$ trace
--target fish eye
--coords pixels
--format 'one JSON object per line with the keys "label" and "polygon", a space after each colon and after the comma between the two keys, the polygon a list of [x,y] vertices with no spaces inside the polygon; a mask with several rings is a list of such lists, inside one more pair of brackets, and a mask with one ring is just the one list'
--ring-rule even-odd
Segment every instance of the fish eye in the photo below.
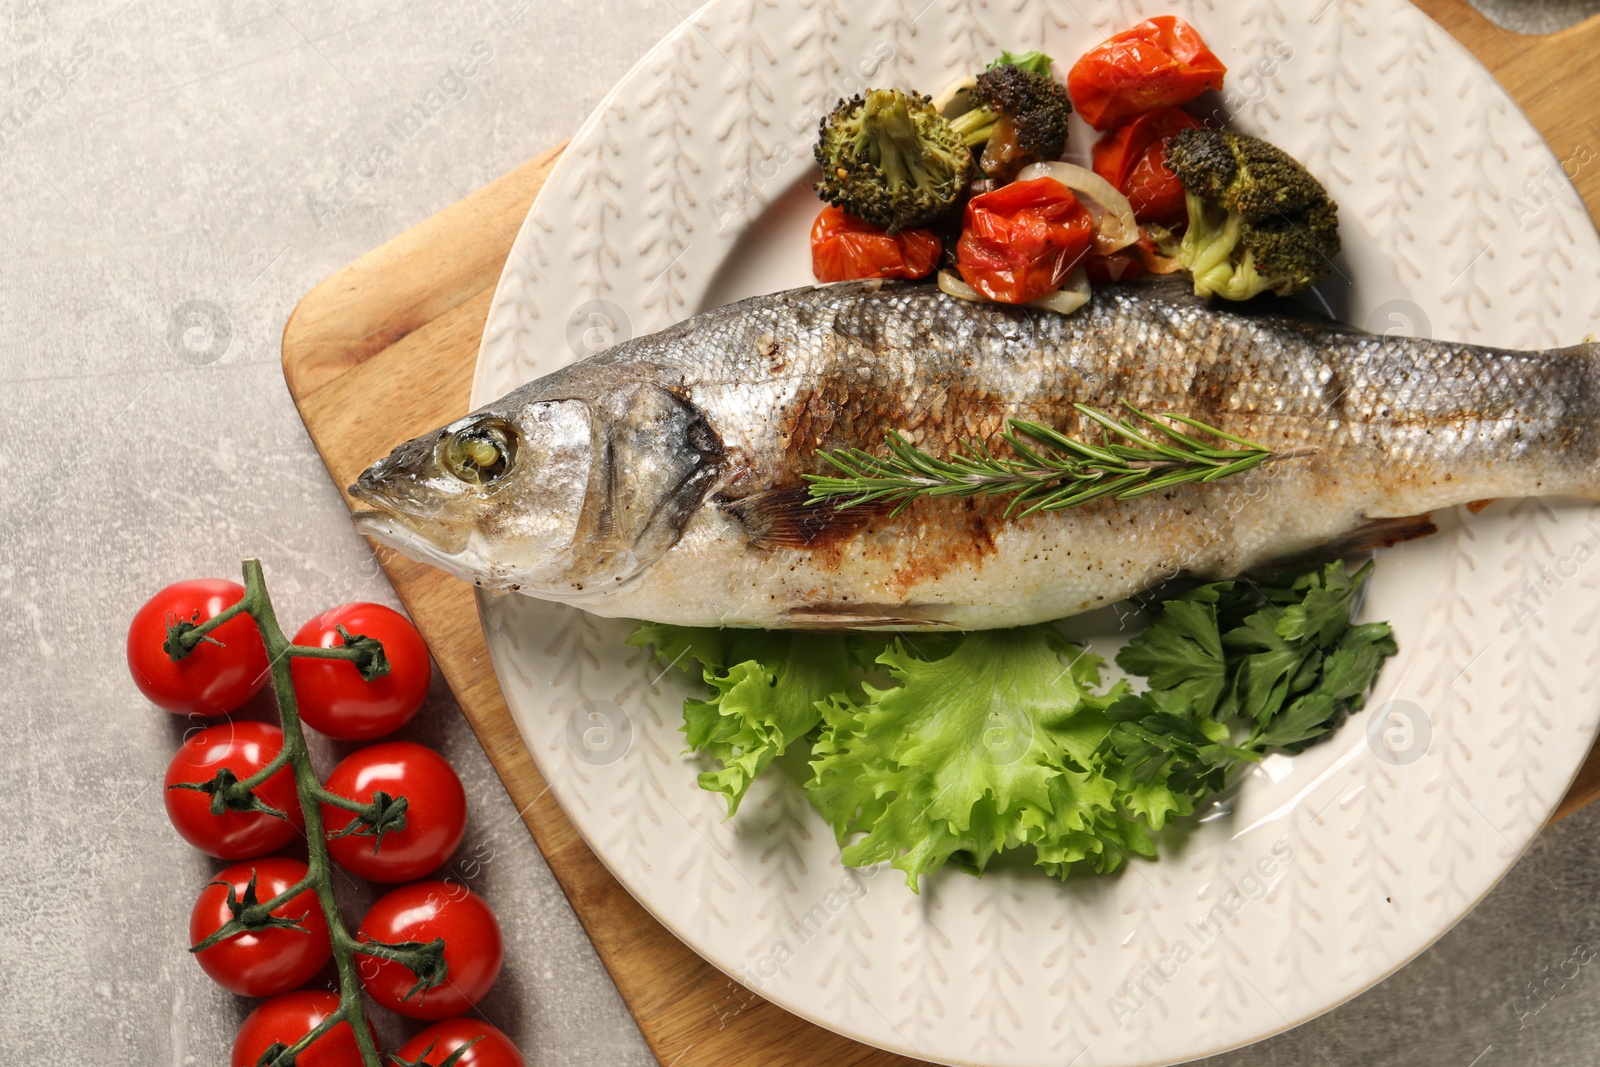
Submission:
{"label": "fish eye", "polygon": [[487,417],[445,436],[438,447],[438,460],[447,472],[459,480],[473,485],[487,485],[499,480],[512,468],[516,457],[517,437],[512,425],[497,417]]}

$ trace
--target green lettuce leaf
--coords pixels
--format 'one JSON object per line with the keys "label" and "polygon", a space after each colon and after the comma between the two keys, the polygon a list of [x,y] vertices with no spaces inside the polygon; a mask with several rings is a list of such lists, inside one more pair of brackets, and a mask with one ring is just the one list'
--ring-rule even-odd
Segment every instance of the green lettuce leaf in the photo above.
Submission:
{"label": "green lettuce leaf", "polygon": [[1100,695],[1100,658],[1068,645],[1048,626],[968,634],[937,659],[918,654],[927,650],[893,642],[877,659],[895,684],[883,689],[863,684],[860,699],[831,702],[812,753],[813,778],[807,785],[814,805],[834,829],[848,865],[888,862],[905,873],[914,890],[922,877],[948,862],[980,874],[999,852],[1032,845],[1038,865],[1061,878],[1076,868],[1109,871],[1121,865],[1129,852],[1151,855],[1154,847],[1135,813],[1119,803],[1119,793],[1157,815],[1186,808],[1184,800],[1151,784],[1119,784],[1108,775],[1100,749],[1113,724],[1105,709],[1127,690],[1122,684]]}
{"label": "green lettuce leaf", "polygon": [[1397,649],[1387,624],[1350,622],[1371,564],[1352,574],[1337,563],[1266,583],[1211,582],[1168,600],[1116,658],[1119,666],[1145,684],[1102,687],[1100,658],[1066,642],[1049,625],[918,638],[641,626],[629,643],[652,648],[659,663],[702,674],[708,695],[685,700],[683,729],[690,747],[718,765],[698,776],[702,787],[726,795],[731,818],[756,775],[793,744],[810,742],[808,798],[832,829],[846,865],[893,864],[911,885],[947,864],[978,875],[1003,851],[1026,848],[1039,868],[1056,877],[1116,871],[1132,857],[1155,857],[1155,833],[1225,785],[1229,774],[1275,747],[1296,751],[1338,726],[1362,702],[1382,664]]}
{"label": "green lettuce leaf", "polygon": [[721,767],[698,775],[701,787],[727,796],[730,817],[734,814],[752,781],[770,762],[821,722],[823,702],[848,687],[849,656],[843,635],[750,630],[724,631],[645,625],[628,638],[631,645],[654,647],[656,661],[677,666],[690,659],[699,664],[711,694],[705,699],[686,699],[684,731],[691,751],[704,752]]}

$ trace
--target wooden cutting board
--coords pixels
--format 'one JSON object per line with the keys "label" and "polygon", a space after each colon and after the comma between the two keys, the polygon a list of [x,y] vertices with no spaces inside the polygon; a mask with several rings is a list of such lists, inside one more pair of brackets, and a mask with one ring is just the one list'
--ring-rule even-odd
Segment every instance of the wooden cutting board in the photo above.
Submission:
{"label": "wooden cutting board", "polygon": [[[524,216],[562,149],[557,146],[337,272],[306,296],[289,319],[282,341],[283,371],[302,418],[336,484],[342,488],[391,446],[466,413],[478,343],[496,281]],[[887,1067],[916,1062],[858,1044],[781,1010],[719,973],[655,921],[603,867],[567,820],[520,740],[491,668],[471,586],[375,545],[394,587],[426,639],[456,698],[663,1067],[720,1067],[730,1064]],[[1585,117],[1600,94],[1600,18],[1549,38],[1527,38],[1501,31],[1461,0],[1420,0],[1418,5],[1464,42],[1506,86],[1563,160],[1586,160],[1574,177],[1592,213],[1600,218],[1600,127]],[[1554,817],[1559,818],[1600,795],[1600,760],[1592,753]]]}

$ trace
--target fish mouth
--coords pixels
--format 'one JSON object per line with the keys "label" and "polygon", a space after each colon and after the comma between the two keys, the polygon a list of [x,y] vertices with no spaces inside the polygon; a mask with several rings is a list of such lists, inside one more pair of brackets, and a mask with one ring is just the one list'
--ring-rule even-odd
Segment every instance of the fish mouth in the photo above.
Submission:
{"label": "fish mouth", "polygon": [[373,511],[357,511],[354,516],[358,518],[363,516],[380,513],[399,513],[403,511],[402,502],[386,491],[378,480],[378,472],[382,464],[382,460],[362,472],[354,483],[346,487],[346,493],[353,499],[369,506]]}
{"label": "fish mouth", "polygon": [[402,445],[389,456],[375,461],[359,474],[355,482],[346,488],[347,495],[380,511],[402,512],[406,510],[404,500],[391,491],[388,484],[397,465],[395,461],[397,455],[407,446]]}
{"label": "fish mouth", "polygon": [[353,512],[351,517],[354,525],[358,532],[391,547],[400,549],[406,546],[401,543],[411,540],[406,535],[410,531],[393,514],[381,510],[364,509]]}
{"label": "fish mouth", "polygon": [[345,491],[351,498],[369,507],[353,511],[352,519],[358,531],[384,544],[413,556],[443,557],[458,554],[468,546],[468,532],[456,524],[429,513],[434,510],[405,495],[393,492],[381,480],[381,461],[361,474]]}
{"label": "fish mouth", "polygon": [[[473,554],[466,551],[466,539],[462,536],[460,545],[452,547],[431,534],[418,529],[415,519],[385,510],[362,509],[352,513],[353,523],[357,531],[382,545],[410,558],[435,566],[465,581],[487,588],[505,588],[509,583],[486,577],[480,564]],[[385,562],[380,552],[380,562]]]}

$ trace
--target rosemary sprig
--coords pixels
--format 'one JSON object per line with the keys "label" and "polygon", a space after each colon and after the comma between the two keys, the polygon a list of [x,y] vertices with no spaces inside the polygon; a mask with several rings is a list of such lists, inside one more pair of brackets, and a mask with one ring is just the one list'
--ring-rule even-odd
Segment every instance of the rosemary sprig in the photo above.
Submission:
{"label": "rosemary sprig", "polygon": [[886,435],[887,455],[876,455],[856,448],[820,451],[818,455],[840,473],[806,475],[810,493],[808,503],[828,502],[839,509],[877,502],[894,502],[896,515],[918,496],[1012,495],[1006,515],[1062,510],[1107,497],[1128,499],[1189,483],[1215,481],[1274,461],[1310,455],[1311,448],[1276,451],[1182,415],[1153,416],[1124,401],[1126,415],[1119,419],[1078,403],[1073,408],[1102,428],[1101,439],[1094,443],[1075,440],[1050,427],[1019,419],[1009,419],[1003,437],[1012,455],[998,455],[982,442],[972,441],[947,459],[924,452],[895,430]]}

